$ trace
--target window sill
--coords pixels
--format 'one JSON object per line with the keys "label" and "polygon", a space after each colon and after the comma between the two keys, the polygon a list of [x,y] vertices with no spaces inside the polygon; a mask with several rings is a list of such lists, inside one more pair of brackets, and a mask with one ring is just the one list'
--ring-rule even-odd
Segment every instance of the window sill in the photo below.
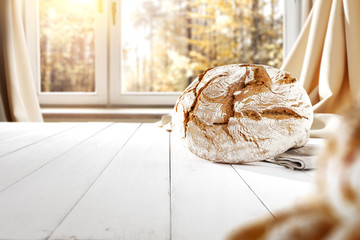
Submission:
{"label": "window sill", "polygon": [[160,120],[163,115],[170,114],[173,108],[42,108],[41,111],[45,122],[73,122],[96,121],[123,122],[155,122]]}

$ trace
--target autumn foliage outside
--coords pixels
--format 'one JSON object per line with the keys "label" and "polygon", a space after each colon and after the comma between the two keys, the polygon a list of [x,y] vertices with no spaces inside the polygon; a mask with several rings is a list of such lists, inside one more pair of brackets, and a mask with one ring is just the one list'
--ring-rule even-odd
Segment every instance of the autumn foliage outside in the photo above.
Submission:
{"label": "autumn foliage outside", "polygon": [[[279,67],[282,62],[282,22],[281,0],[133,0],[129,1],[123,0],[121,8],[122,63],[109,63],[116,64],[122,71],[122,92],[173,92],[182,91],[199,74],[208,68],[227,64],[240,63],[256,63]],[[66,91],[91,92],[96,89],[94,77],[96,52],[94,46],[96,34],[95,21],[96,2],[91,0],[39,0],[41,75],[41,90],[45,92],[62,92]]]}

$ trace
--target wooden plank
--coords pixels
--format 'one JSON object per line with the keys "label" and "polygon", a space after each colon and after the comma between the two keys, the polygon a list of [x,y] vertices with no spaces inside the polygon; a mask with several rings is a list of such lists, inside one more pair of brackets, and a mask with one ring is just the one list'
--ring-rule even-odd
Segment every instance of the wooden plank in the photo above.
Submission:
{"label": "wooden plank", "polygon": [[314,190],[314,180],[310,177],[306,175],[301,171],[295,171],[274,164],[262,162],[240,165],[233,165],[234,168],[256,194],[273,214],[276,215],[276,211],[291,206],[298,199],[307,195]]}
{"label": "wooden plank", "polygon": [[209,161],[198,158],[183,147],[181,143],[174,138],[171,149],[171,197],[172,231],[172,239],[223,239],[233,230],[239,225],[261,216],[268,216],[270,213],[233,169],[231,165],[213,163]]}
{"label": "wooden plank", "polygon": [[305,170],[307,171],[303,171],[304,173],[305,174],[315,180],[316,178],[316,170]]}
{"label": "wooden plank", "polygon": [[0,158],[0,192],[7,188],[21,179],[31,174],[49,162],[83,141],[111,124],[112,123],[84,123],[69,130],[48,138],[43,141],[41,141]]}
{"label": "wooden plank", "polygon": [[25,124],[29,125],[33,125],[34,124],[29,124],[29,122],[0,122],[0,130],[9,128],[9,126],[13,125],[17,125],[15,124],[20,125],[18,124],[22,125],[26,125]]}
{"label": "wooden plank", "polygon": [[0,239],[44,239],[48,237],[62,220],[79,200],[119,151],[139,125],[140,124],[114,124],[92,137],[88,139],[54,160],[28,177],[0,193]]}
{"label": "wooden plank", "polygon": [[41,127],[26,132],[26,133],[19,135],[15,135],[9,138],[4,141],[0,142],[0,157],[4,156],[10,153],[30,145],[41,141],[49,137],[75,127],[79,123],[42,123]]}
{"label": "wooden plank", "polygon": [[29,127],[33,126],[40,125],[40,126],[44,124],[44,122],[0,122],[0,129],[4,128],[8,128],[11,127],[16,129],[19,128]]}
{"label": "wooden plank", "polygon": [[43,123],[0,123],[0,142],[4,141],[15,136],[19,136],[25,134],[30,131],[40,128],[42,125],[43,127]]}
{"label": "wooden plank", "polygon": [[143,124],[141,127],[103,173],[96,182],[51,237],[51,239],[68,239],[72,237],[80,239],[169,239],[170,233],[170,208],[169,185],[169,133],[150,124]]}

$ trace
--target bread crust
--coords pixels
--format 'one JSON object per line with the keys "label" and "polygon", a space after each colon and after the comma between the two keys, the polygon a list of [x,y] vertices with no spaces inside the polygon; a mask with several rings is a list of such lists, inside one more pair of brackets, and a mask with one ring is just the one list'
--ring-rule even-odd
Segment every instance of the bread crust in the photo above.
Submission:
{"label": "bread crust", "polygon": [[184,139],[189,150],[199,157],[217,162],[228,163],[242,163],[262,160],[273,157],[278,154],[284,152],[290,148],[303,146],[308,140],[310,127],[313,119],[313,114],[310,100],[307,94],[297,80],[288,73],[268,66],[244,64],[233,64],[209,69],[197,77],[188,87],[179,98],[175,106],[175,112],[173,120],[174,129]]}

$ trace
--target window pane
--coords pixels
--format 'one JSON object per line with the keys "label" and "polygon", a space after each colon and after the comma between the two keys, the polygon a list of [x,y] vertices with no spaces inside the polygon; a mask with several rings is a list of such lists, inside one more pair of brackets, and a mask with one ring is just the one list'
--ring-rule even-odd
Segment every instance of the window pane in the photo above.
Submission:
{"label": "window pane", "polygon": [[95,92],[95,77],[94,73],[95,67],[94,51],[95,47],[95,14],[96,8],[94,0],[39,0],[40,49],[41,69],[41,92]]}
{"label": "window pane", "polygon": [[279,68],[282,62],[283,51],[282,30],[283,19],[282,0],[141,0],[122,1],[122,92],[171,92],[182,91],[199,74],[208,68],[233,63],[254,63],[270,65]]}

